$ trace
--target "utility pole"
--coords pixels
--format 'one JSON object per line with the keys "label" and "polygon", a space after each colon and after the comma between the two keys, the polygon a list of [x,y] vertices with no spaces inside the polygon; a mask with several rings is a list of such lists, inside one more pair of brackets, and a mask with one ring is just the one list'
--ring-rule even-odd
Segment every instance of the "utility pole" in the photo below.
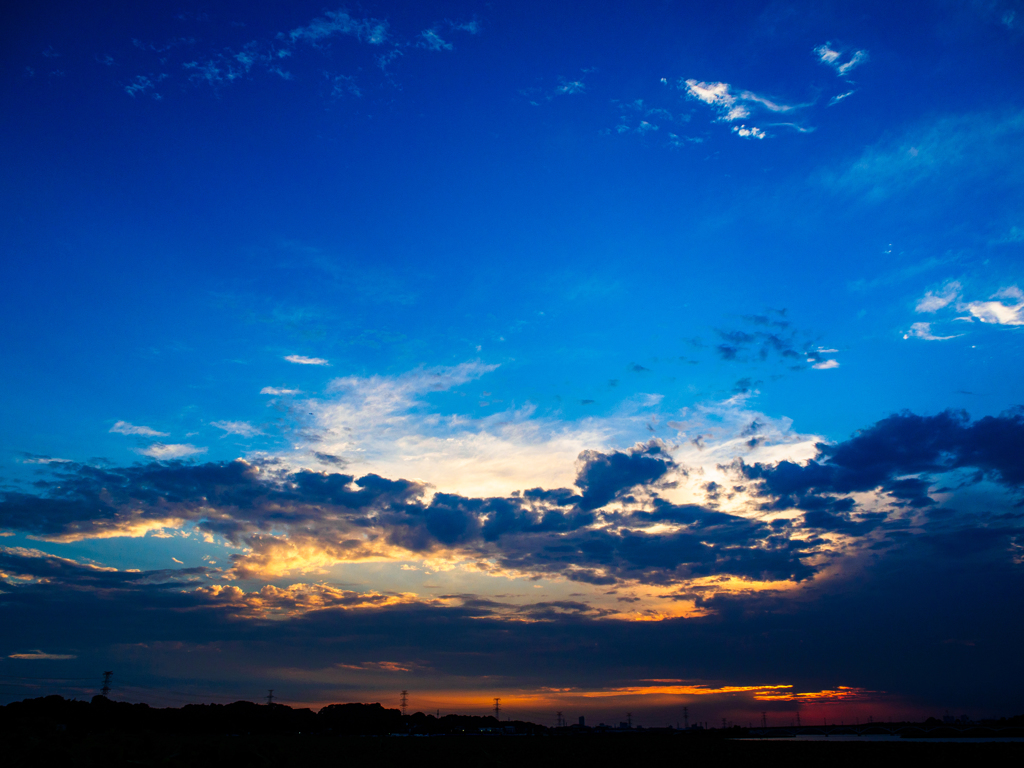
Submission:
{"label": "utility pole", "polygon": [[268,694],[266,698],[268,707],[273,706],[273,702],[274,698],[273,691],[275,689],[268,689]]}
{"label": "utility pole", "polygon": [[688,707],[684,706],[683,711],[683,715],[684,729],[689,729],[688,718]]}
{"label": "utility pole", "polygon": [[493,699],[494,703],[495,718],[500,721],[500,697],[496,697]]}
{"label": "utility pole", "polygon": [[403,689],[401,692],[401,699],[400,701],[402,716],[406,716],[407,705],[408,691]]}
{"label": "utility pole", "polygon": [[103,674],[104,680],[103,685],[101,690],[101,694],[105,697],[109,694],[111,688],[110,683],[113,672],[111,671],[104,671]]}

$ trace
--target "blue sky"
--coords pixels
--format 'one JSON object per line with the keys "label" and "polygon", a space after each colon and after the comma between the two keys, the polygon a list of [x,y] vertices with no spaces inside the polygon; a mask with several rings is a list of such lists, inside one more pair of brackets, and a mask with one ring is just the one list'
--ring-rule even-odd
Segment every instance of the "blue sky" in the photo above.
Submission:
{"label": "blue sky", "polygon": [[[404,611],[455,627],[485,611],[496,628],[523,612],[570,636],[575,630],[658,646],[644,618],[686,635],[712,625],[738,639],[715,601],[770,602],[781,615],[803,607],[779,638],[820,630],[828,595],[847,594],[862,577],[887,589],[905,563],[924,563],[932,576],[995,592],[992,599],[1019,602],[1021,326],[1024,325],[1024,7],[1017,3],[41,3],[6,12],[1,120],[0,528],[6,533],[7,582],[22,597],[13,612],[59,604],[64,589],[101,590],[80,574],[99,568],[146,571],[149,582],[209,602],[227,622],[398,621]],[[694,691],[784,683],[821,693],[814,706],[926,709],[1021,705],[1018,694],[957,681],[940,692],[911,675],[897,681],[840,665],[821,675],[767,660],[764,668],[580,669],[559,683],[581,708],[632,695],[630,707],[668,713]],[[541,680],[518,677],[511,647],[490,671],[445,669],[428,643],[395,656],[325,662],[335,676],[317,685],[240,653],[237,679],[212,667],[195,691],[249,696],[238,681],[258,669],[298,702],[417,687],[439,702],[490,697],[473,675],[495,676],[534,707],[556,706]],[[122,645],[63,638],[44,621],[3,647],[4,663],[128,668],[145,691],[182,690],[181,660],[126,655]],[[943,608],[921,608],[939,630],[938,647],[1001,648],[1008,631]],[[354,511],[350,501],[315,496],[307,478],[354,490],[367,475],[414,484],[402,493],[376,490],[369,515],[342,528],[320,529]],[[640,537],[661,554],[619,565],[581,544],[577,554],[552,565],[573,535],[612,536],[620,554]],[[678,537],[787,558],[710,567]],[[224,488],[218,474],[246,467],[261,502],[213,501]],[[922,552],[944,536],[985,543],[937,564]],[[175,641],[205,647],[232,639],[219,625]],[[741,717],[765,703],[718,698],[706,706]],[[699,507],[705,523],[663,516],[663,504]],[[865,617],[863,641],[888,643],[879,615]],[[677,679],[689,689],[648,691],[638,680]],[[51,587],[36,566],[44,561],[69,573]],[[772,479],[826,467],[829,481]],[[441,522],[411,534],[410,508]],[[126,605],[155,598],[127,578]],[[692,526],[714,526],[726,539],[701,539]],[[863,691],[855,702],[833,693],[840,685]]]}

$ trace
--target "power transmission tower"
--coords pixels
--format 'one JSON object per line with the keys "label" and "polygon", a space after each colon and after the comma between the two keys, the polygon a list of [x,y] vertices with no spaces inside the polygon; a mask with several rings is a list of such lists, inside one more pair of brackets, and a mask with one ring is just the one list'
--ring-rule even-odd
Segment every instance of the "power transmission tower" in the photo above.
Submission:
{"label": "power transmission tower", "polygon": [[762,727],[765,728],[767,727],[766,718],[766,712],[762,711]]}
{"label": "power transmission tower", "polygon": [[563,724],[563,714],[560,710],[556,713],[557,727],[561,727]]}
{"label": "power transmission tower", "polygon": [[801,723],[800,722],[800,714],[798,710],[796,713],[796,719],[797,727],[800,727]]}
{"label": "power transmission tower", "polygon": [[268,689],[268,694],[266,698],[268,707],[273,705],[274,696],[273,693],[273,689]]}
{"label": "power transmission tower", "polygon": [[112,671],[104,671],[103,674],[104,680],[101,692],[105,698],[109,693],[111,688],[110,684],[113,673]]}
{"label": "power transmission tower", "polygon": [[688,730],[689,726],[688,721],[688,707],[683,707],[683,715],[684,729]]}
{"label": "power transmission tower", "polygon": [[724,731],[727,727],[727,723],[726,718],[723,717],[722,720],[722,728]]}
{"label": "power transmission tower", "polygon": [[401,690],[401,698],[400,702],[401,706],[401,710],[403,717],[406,715],[408,694],[408,690]]}
{"label": "power transmission tower", "polygon": [[500,697],[496,697],[493,699],[494,703],[495,718],[500,721]]}
{"label": "power transmission tower", "polygon": [[627,724],[630,729],[632,728],[632,724],[631,717],[632,713],[628,711],[627,716]]}

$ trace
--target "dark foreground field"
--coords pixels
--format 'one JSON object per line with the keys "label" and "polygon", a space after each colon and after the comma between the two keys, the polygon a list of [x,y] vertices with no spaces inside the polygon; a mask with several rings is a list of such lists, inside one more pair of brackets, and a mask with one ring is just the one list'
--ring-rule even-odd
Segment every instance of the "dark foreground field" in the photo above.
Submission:
{"label": "dark foreground field", "polygon": [[614,735],[560,736],[446,736],[440,737],[348,736],[313,734],[224,736],[218,735],[33,734],[24,732],[3,734],[2,761],[7,768],[22,766],[237,766],[300,767],[324,766],[417,768],[424,765],[536,768],[543,766],[709,766],[853,766],[875,768],[880,765],[927,766],[946,765],[977,766],[1021,764],[1024,759],[1024,743],[817,742],[759,741],[678,736],[625,737]]}

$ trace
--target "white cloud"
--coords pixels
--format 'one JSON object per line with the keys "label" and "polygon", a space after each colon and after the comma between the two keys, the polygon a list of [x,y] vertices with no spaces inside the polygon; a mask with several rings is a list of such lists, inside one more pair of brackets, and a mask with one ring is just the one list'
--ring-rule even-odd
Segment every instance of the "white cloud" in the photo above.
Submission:
{"label": "white cloud", "polygon": [[[782,104],[749,91],[734,92],[728,83],[720,82],[703,82],[692,79],[681,80],[677,83],[679,88],[686,91],[687,97],[707,104],[719,113],[718,121],[731,122],[749,118],[754,110],[766,110],[776,113],[787,113],[807,105],[790,105]],[[762,129],[751,126],[741,125],[733,128],[733,132],[742,137],[764,139],[766,134]],[[808,132],[796,124],[788,124],[802,132]]]}
{"label": "white cloud", "polygon": [[818,362],[812,365],[812,368],[820,370],[827,370],[837,368],[840,366],[839,362],[833,359]]}
{"label": "white cloud", "polygon": [[483,419],[433,411],[426,399],[430,393],[453,389],[495,370],[498,366],[470,361],[457,366],[415,370],[398,376],[344,377],[331,382],[327,397],[304,400],[302,411],[312,414],[309,422],[296,426],[292,454],[277,457],[292,464],[321,467],[317,452],[345,459],[351,470],[418,480],[433,484],[439,490],[477,496],[498,495],[533,487],[568,487],[574,482],[576,457],[584,450],[604,448],[614,440],[629,445],[645,437],[649,417],[659,398],[630,401],[613,417],[567,423],[554,418],[537,417],[533,406],[514,407]]}
{"label": "white cloud", "polygon": [[831,98],[827,106],[832,106],[844,100],[856,92],[852,90],[841,94],[839,94]]}
{"label": "white cloud", "polygon": [[137,426],[124,421],[117,421],[108,432],[129,435],[137,435],[151,437],[167,436],[170,433],[161,432],[146,426]]}
{"label": "white cloud", "polygon": [[732,130],[740,136],[746,138],[764,139],[766,135],[764,131],[756,127],[752,126],[748,128],[745,124],[738,126],[734,126]]}
{"label": "white cloud", "polygon": [[[345,460],[348,471],[428,482],[438,490],[472,496],[495,496],[536,487],[572,487],[582,451],[619,449],[660,436],[674,435],[676,429],[689,435],[681,443],[673,436],[665,447],[686,466],[700,466],[709,479],[722,473],[717,464],[730,462],[740,455],[771,462],[781,457],[801,460],[812,456],[819,437],[792,434],[788,419],[774,420],[746,408],[744,396],[674,414],[676,420],[667,422],[661,411],[662,395],[651,393],[632,396],[609,415],[564,422],[556,416],[539,416],[530,404],[479,419],[435,410],[428,400],[429,393],[450,390],[484,376],[498,366],[474,362],[446,368],[420,369],[396,376],[346,377],[333,381],[326,397],[303,400],[301,411],[312,415],[294,428],[292,452],[273,457],[287,465],[337,471],[317,458],[317,452]],[[699,483],[691,489],[693,494],[703,493]]]}
{"label": "white cloud", "polygon": [[67,660],[77,658],[77,655],[67,654],[55,654],[47,653],[41,650],[36,650],[26,653],[18,653],[10,654],[7,658],[23,660]]}
{"label": "white cloud", "polygon": [[160,460],[180,458],[199,454],[206,453],[208,449],[204,447],[199,447],[189,444],[170,444],[154,443],[146,447],[135,449],[137,453]]}
{"label": "white cloud", "polygon": [[298,364],[307,365],[329,366],[330,364],[328,360],[323,358],[310,357],[299,355],[290,355],[283,357],[286,361]]}
{"label": "white cloud", "polygon": [[1024,294],[1016,285],[1002,289],[992,296],[994,300],[988,301],[971,302],[962,306],[974,317],[984,323],[1012,326],[1019,326],[1024,325]]}
{"label": "white cloud", "polygon": [[749,117],[750,112],[740,101],[739,97],[731,93],[729,84],[721,82],[701,82],[694,79],[688,79],[680,83],[680,88],[684,85],[688,96],[703,102],[719,110],[722,114],[721,120],[730,121]]}
{"label": "white cloud", "polygon": [[266,386],[260,390],[260,394],[276,396],[280,396],[301,394],[301,390]]}
{"label": "white cloud", "polygon": [[942,290],[938,292],[929,291],[923,298],[921,298],[915,308],[915,311],[919,313],[933,313],[955,302],[960,296],[962,289],[961,284],[955,280],[946,284]]}
{"label": "white cloud", "polygon": [[224,431],[225,435],[232,434],[247,437],[263,434],[261,430],[253,426],[247,422],[235,421],[220,421],[216,422],[212,422],[211,425]]}
{"label": "white cloud", "polygon": [[903,339],[916,338],[929,341],[947,340],[958,337],[956,335],[944,336],[940,336],[934,335],[931,331],[931,324],[927,322],[918,322],[913,324],[908,332],[904,334]]}
{"label": "white cloud", "polygon": [[845,75],[858,66],[868,60],[868,53],[864,50],[857,50],[848,58],[846,62],[841,62],[842,56],[841,52],[832,48],[830,43],[825,43],[814,48],[814,52],[818,57],[821,63],[831,67],[841,76]]}

